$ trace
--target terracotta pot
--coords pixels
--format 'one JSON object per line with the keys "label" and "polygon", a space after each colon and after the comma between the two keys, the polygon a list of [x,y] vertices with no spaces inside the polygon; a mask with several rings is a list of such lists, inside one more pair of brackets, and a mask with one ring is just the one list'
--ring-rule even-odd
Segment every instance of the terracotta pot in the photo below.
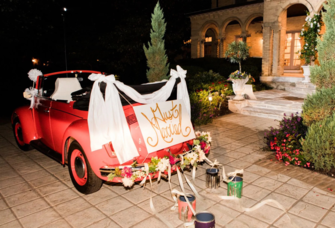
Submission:
{"label": "terracotta pot", "polygon": [[233,90],[236,96],[232,99],[235,100],[244,100],[244,97],[242,95],[244,91],[246,82],[248,82],[249,78],[248,77],[244,79],[234,79],[230,80],[233,82]]}

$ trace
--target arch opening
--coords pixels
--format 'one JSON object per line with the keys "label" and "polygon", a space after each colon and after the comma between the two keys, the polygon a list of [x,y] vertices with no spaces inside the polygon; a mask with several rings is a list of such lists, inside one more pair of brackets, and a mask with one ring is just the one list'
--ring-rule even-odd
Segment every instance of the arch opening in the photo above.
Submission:
{"label": "arch opening", "polygon": [[205,34],[204,49],[204,57],[214,57],[214,58],[218,57],[218,44],[217,39],[218,39],[215,31],[211,28],[208,28]]}

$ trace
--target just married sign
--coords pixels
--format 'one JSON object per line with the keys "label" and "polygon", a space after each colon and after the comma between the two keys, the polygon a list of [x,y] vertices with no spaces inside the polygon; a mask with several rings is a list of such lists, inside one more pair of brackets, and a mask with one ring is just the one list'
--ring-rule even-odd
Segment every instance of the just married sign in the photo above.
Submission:
{"label": "just married sign", "polygon": [[189,115],[182,100],[172,100],[174,101],[169,101],[139,106],[134,107],[135,114],[139,124],[147,149],[148,153],[154,152],[164,148],[167,148],[173,145],[195,138],[194,131],[190,119]]}

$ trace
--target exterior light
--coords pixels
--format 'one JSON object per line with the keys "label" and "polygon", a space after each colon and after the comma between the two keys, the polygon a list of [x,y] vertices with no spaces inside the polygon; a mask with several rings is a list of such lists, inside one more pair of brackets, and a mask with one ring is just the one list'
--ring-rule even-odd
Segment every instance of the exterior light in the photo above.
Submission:
{"label": "exterior light", "polygon": [[212,94],[210,93],[208,97],[208,99],[211,103],[212,99]]}
{"label": "exterior light", "polygon": [[63,11],[66,12],[67,10],[66,6],[65,8],[64,6]]}

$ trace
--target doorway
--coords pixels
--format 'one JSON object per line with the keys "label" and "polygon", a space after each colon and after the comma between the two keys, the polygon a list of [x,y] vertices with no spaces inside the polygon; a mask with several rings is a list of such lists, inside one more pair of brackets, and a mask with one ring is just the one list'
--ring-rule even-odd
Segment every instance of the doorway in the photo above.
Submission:
{"label": "doorway", "polygon": [[299,52],[301,48],[301,40],[299,36],[300,34],[300,32],[288,32],[286,35],[286,41],[284,57],[284,69],[287,70],[299,70],[301,65],[300,54]]}

